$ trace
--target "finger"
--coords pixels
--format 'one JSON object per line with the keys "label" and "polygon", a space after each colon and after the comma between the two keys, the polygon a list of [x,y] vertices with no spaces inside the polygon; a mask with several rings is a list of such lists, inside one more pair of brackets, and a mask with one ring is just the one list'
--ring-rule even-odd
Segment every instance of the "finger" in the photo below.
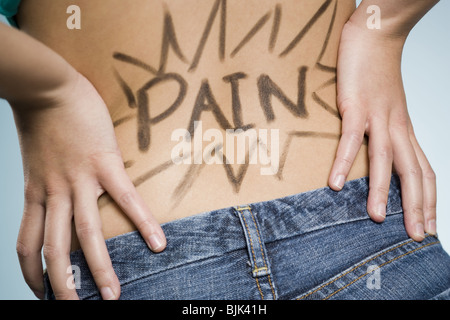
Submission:
{"label": "finger", "polygon": [[387,204],[392,170],[393,158],[391,142],[387,121],[379,120],[375,120],[370,123],[368,154],[370,163],[369,170],[369,194],[367,208],[369,214],[373,220],[379,222],[383,221],[386,215],[386,208]]}
{"label": "finger", "polygon": [[423,193],[423,211],[425,223],[424,224],[426,232],[432,235],[436,235],[436,209],[437,197],[436,176],[427,158],[419,144],[414,134],[410,134],[410,138],[420,165],[422,169]]}
{"label": "finger", "polygon": [[104,300],[114,300],[119,298],[120,294],[120,284],[112,265],[102,232],[101,223],[97,202],[96,188],[91,188],[87,184],[77,189],[74,195],[74,217],[76,233],[91,273],[98,288]]}
{"label": "finger", "polygon": [[124,169],[121,169],[113,174],[108,173],[99,178],[102,186],[131,220],[140,232],[150,249],[155,252],[161,252],[166,246],[166,239],[162,229],[151,213],[147,205],[137,191]]}
{"label": "finger", "polygon": [[423,197],[422,171],[409,137],[407,130],[398,130],[397,132],[391,131],[392,143],[393,147],[394,165],[395,169],[399,176],[401,184],[402,200],[402,204],[404,212],[405,227],[408,234],[413,240],[420,241],[424,239]]}
{"label": "finger", "polygon": [[23,215],[16,246],[19,262],[25,281],[36,296],[40,299],[44,299],[44,290],[43,267],[41,255],[41,251],[43,243],[45,209],[41,204],[33,202],[26,201]]}
{"label": "finger", "polygon": [[365,122],[366,120],[362,113],[356,112],[347,112],[343,114],[342,127],[342,135],[340,139],[335,159],[329,178],[329,184],[331,188],[337,191],[342,189],[347,178],[356,156],[360,149],[364,138],[365,126]]}
{"label": "finger", "polygon": [[71,229],[72,207],[70,198],[53,196],[49,198],[46,204],[45,232],[44,237],[43,255],[46,262],[48,274],[54,295],[57,300],[77,300],[78,298],[75,288],[73,285],[74,281],[71,270],[72,270],[70,259]]}

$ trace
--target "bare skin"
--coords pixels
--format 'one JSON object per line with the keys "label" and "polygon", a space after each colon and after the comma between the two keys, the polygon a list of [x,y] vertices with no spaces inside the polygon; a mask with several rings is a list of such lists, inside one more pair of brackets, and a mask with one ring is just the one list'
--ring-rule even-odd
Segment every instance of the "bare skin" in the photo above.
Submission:
{"label": "bare skin", "polygon": [[[195,14],[185,16],[185,12],[192,10],[190,3],[176,4],[168,2],[166,8],[160,2],[134,1],[131,10],[132,18],[122,14],[121,1],[109,5],[108,15],[104,14],[104,3],[79,1],[83,15],[82,30],[72,31],[57,26],[65,21],[66,15],[56,15],[53,21],[44,22],[36,18],[51,5],[44,2],[24,1],[19,20],[21,28],[59,53],[92,82],[104,100],[116,125],[115,132],[124,161],[129,165],[127,171],[133,181],[139,181],[138,190],[160,223],[219,208],[272,199],[321,187],[327,186],[332,161],[336,152],[341,125],[336,104],[335,70],[340,31],[354,9],[352,0],[341,2],[337,7],[332,31],[327,39],[335,4],[331,2],[301,41],[292,50],[281,55],[307,22],[320,9],[321,3],[308,0],[302,7],[286,0],[279,5],[280,22],[279,30],[270,49],[270,39],[274,24],[276,7],[272,1],[258,1],[258,7],[250,1],[243,3],[227,3],[226,37],[224,57],[220,59],[220,15],[223,8],[219,7],[197,66],[189,71],[199,47],[200,39],[213,9],[212,2],[196,7]],[[222,78],[237,72],[245,73],[245,79],[239,79],[239,98],[241,103],[243,124],[253,124],[255,129],[266,128],[280,128],[280,153],[287,152],[286,162],[279,175],[265,176],[260,174],[260,164],[251,164],[239,184],[231,182],[222,164],[194,165],[202,168],[184,192],[177,192],[192,165],[169,165],[144,181],[138,180],[148,172],[171,160],[171,150],[177,144],[171,140],[171,132],[178,128],[188,128],[202,80],[206,79],[223,115],[234,129],[231,85]],[[186,61],[181,59],[170,49],[164,68],[165,73],[174,72],[186,81],[188,87],[183,102],[174,113],[162,121],[150,126],[151,141],[145,150],[141,150],[137,136],[138,129],[137,110],[130,107],[117,79],[117,73],[134,93],[155,76],[142,68],[113,57],[114,53],[121,53],[157,68],[161,65],[160,57],[164,28],[164,9],[171,15],[178,45]],[[293,102],[297,100],[298,69],[302,66],[307,66],[305,103],[308,117],[295,116],[275,98],[272,98],[275,120],[267,121],[258,96],[257,79],[261,74],[267,74]],[[136,229],[115,204],[107,199],[100,199],[103,235],[107,238]],[[148,90],[150,99],[148,106],[151,116],[159,114],[167,109],[179,95],[179,87],[176,81],[168,81]],[[368,175],[367,149],[364,145],[348,177],[352,179]],[[270,14],[261,29],[240,49],[235,49],[260,18]],[[204,111],[199,120],[203,120],[203,131],[213,127],[226,132],[208,110]],[[335,138],[289,137],[292,131],[303,131],[332,134]],[[70,4],[63,1],[56,6],[52,3],[52,11],[64,10]],[[312,98],[315,93],[333,112],[327,111]],[[232,165],[233,172],[237,177],[240,165]],[[317,64],[331,66],[331,70],[323,70]],[[80,48],[88,48],[97,47],[94,53]],[[282,150],[289,138],[289,149]],[[107,30],[95,26],[108,25]],[[102,46],[95,45],[102,38]]]}

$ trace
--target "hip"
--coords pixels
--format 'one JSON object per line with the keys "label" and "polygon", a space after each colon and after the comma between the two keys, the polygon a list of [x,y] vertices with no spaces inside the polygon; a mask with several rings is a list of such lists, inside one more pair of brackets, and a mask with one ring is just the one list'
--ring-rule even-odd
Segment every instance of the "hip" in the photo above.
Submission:
{"label": "hip", "polygon": [[[418,299],[447,298],[450,285],[450,258],[440,245],[436,237],[428,236],[420,243],[409,239],[404,228],[399,179],[393,174],[389,194],[386,220],[380,224],[369,219],[366,210],[366,202],[368,191],[368,178],[362,178],[349,181],[341,192],[335,192],[328,188],[322,188],[282,198],[207,212],[163,224],[168,242],[166,250],[157,254],[151,253],[137,231],[106,240],[113,265],[121,283],[122,299],[343,299]],[[83,299],[97,299],[101,297],[95,285],[81,251],[75,251],[71,255],[79,297]],[[47,280],[47,296],[51,299],[51,289]]]}

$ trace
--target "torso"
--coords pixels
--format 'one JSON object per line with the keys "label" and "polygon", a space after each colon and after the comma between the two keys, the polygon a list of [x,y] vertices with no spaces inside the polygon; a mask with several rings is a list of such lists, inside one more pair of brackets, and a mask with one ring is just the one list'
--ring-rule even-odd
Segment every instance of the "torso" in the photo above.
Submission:
{"label": "torso", "polygon": [[[103,1],[84,0],[80,1],[23,0],[18,18],[21,29],[40,40],[60,54],[94,84],[109,108],[127,171],[158,221],[162,223],[211,210],[277,198],[326,186],[338,143],[341,122],[336,105],[336,62],[340,31],[355,8],[354,1],[322,1],[313,0],[291,1],[240,0],[182,1],[115,0]],[[247,148],[247,152],[264,152],[266,147],[271,150],[273,171],[258,157],[251,164],[248,158],[241,164],[230,158],[228,163],[206,163],[209,148],[223,137],[223,147],[211,156],[219,162],[221,152],[227,154],[226,142],[232,137],[224,130],[242,128],[247,135],[255,134],[261,144],[256,148]],[[105,239],[136,229],[113,202],[105,196],[98,200]],[[175,164],[172,153],[180,141],[173,141],[172,134],[193,128],[194,120],[202,121],[192,137],[192,152],[206,152],[206,157],[188,157],[192,163]],[[363,145],[348,179],[354,179],[368,175],[367,149]],[[66,8],[74,3],[81,8],[81,30],[68,30]],[[206,142],[208,132],[215,137]],[[275,159],[278,150],[278,171]],[[268,141],[264,145],[264,132]]]}

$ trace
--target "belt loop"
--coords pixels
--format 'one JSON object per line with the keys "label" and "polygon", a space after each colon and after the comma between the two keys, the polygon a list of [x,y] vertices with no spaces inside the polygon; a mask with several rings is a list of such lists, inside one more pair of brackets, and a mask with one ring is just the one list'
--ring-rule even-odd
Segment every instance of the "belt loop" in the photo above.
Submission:
{"label": "belt loop", "polygon": [[271,274],[269,262],[267,258],[267,254],[260,230],[261,229],[252,210],[250,206],[243,206],[241,207],[235,207],[241,223],[245,236],[249,255],[252,268],[252,273],[253,277],[261,277]]}
{"label": "belt loop", "polygon": [[261,277],[270,274],[270,265],[267,256],[266,248],[263,241],[258,222],[252,210],[249,206],[244,206],[242,207],[237,207],[235,208],[238,213],[239,218],[245,235],[245,239],[247,243],[248,252],[252,266],[252,273],[253,277]]}
{"label": "belt loop", "polygon": [[242,206],[234,208],[240,220],[244,233],[245,237],[252,270],[252,275],[255,279],[256,283],[261,299],[270,299],[277,300],[277,294],[275,286],[271,278],[271,271],[267,253],[261,232],[261,229],[259,225],[255,214],[250,206]]}
{"label": "belt loop", "polygon": [[252,273],[253,277],[262,277],[270,274],[270,267],[265,246],[260,232],[261,228],[259,226],[255,216],[250,206],[245,206],[241,207],[237,207],[235,208],[237,212],[245,235],[245,239],[247,244],[248,253],[252,267]]}

